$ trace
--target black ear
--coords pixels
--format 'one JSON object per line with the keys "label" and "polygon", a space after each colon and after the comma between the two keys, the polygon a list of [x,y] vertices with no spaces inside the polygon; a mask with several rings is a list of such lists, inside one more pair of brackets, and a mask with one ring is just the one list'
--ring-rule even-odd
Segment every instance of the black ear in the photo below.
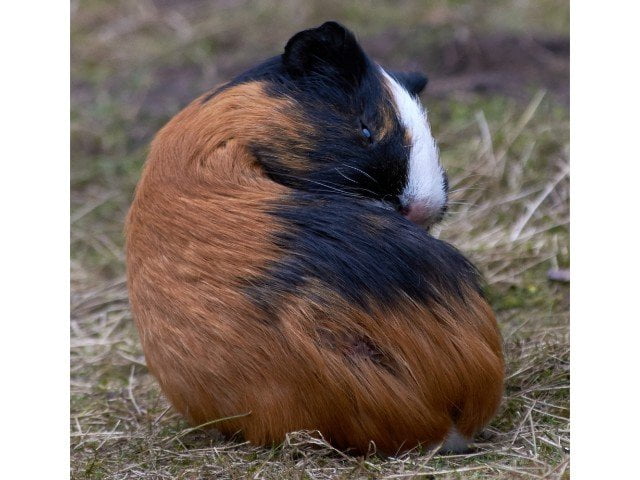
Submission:
{"label": "black ear", "polygon": [[293,36],[288,42],[282,57],[284,66],[294,78],[309,75],[317,74],[343,80],[352,85],[358,85],[367,67],[367,58],[352,33],[340,24],[332,21],[325,23],[319,27],[302,31]]}
{"label": "black ear", "polygon": [[413,95],[419,95],[424,89],[428,83],[428,78],[424,74],[417,72],[398,72],[394,71],[390,72],[391,76],[410,93]]}

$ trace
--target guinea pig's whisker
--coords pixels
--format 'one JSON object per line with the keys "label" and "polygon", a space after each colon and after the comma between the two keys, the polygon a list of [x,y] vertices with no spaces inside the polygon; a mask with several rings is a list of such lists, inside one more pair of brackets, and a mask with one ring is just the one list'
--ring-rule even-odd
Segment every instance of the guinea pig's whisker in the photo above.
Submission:
{"label": "guinea pig's whisker", "polygon": [[477,203],[466,202],[450,201],[446,202],[450,205],[457,205],[474,206],[475,208],[476,204]]}
{"label": "guinea pig's whisker", "polygon": [[[368,198],[358,194],[354,191],[360,191],[368,193],[375,196],[378,196],[378,193],[368,189],[361,187],[349,187],[346,189],[338,188],[343,185],[333,182],[327,181],[321,182],[308,179],[292,175],[288,175],[284,174],[285,176],[299,180],[323,186],[332,190],[337,191],[354,198]],[[339,172],[345,178],[356,183],[353,179],[350,178],[340,172]]]}
{"label": "guinea pig's whisker", "polygon": [[[351,191],[360,191],[368,193],[373,195],[375,196],[379,195],[377,193],[371,190],[361,187],[348,187],[350,192]],[[356,181],[345,175],[337,168],[334,169],[342,176],[353,183],[357,183]]]}
{"label": "guinea pig's whisker", "polygon": [[363,198],[362,196],[353,193],[330,185],[325,183],[316,181],[293,175],[281,174],[283,176],[302,181],[321,186],[332,191],[338,192],[344,195],[349,196],[355,198]]}
{"label": "guinea pig's whisker", "polygon": [[379,182],[373,177],[369,174],[362,170],[356,167],[342,163],[341,165],[352,169],[357,171],[368,177],[370,179],[377,183]]}
{"label": "guinea pig's whisker", "polygon": [[360,191],[368,193],[378,198],[379,194],[371,190],[365,188],[359,187],[350,187],[350,190]]}
{"label": "guinea pig's whisker", "polygon": [[357,185],[357,182],[344,174],[338,167],[334,168],[334,170],[335,170],[343,177],[347,180],[353,183],[356,183]]}

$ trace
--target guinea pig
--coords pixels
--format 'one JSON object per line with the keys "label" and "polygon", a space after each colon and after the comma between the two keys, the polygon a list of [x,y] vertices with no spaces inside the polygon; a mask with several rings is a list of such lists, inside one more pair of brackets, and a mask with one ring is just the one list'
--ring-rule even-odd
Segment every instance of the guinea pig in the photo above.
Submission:
{"label": "guinea pig", "polygon": [[422,74],[386,71],[364,53],[353,34],[338,23],[330,22],[293,35],[283,52],[197,99],[168,122],[154,139],[126,222],[126,245],[130,302],[149,369],[174,407],[194,425],[209,424],[228,435],[238,434],[254,444],[271,445],[282,441],[289,431],[315,430],[339,449],[365,453],[373,443],[379,452],[393,453],[418,446],[462,450],[494,415],[502,396],[504,369],[500,335],[493,312],[482,294],[478,271],[457,249],[429,234],[427,228],[442,217],[447,202],[448,184],[426,116],[417,96],[428,82]]}

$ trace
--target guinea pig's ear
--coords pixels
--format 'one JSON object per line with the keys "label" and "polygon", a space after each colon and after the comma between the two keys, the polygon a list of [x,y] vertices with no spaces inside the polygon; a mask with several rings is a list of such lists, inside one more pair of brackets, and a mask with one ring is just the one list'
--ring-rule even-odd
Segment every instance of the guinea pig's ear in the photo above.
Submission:
{"label": "guinea pig's ear", "polygon": [[283,53],[283,63],[288,72],[295,78],[310,75],[319,75],[342,80],[352,86],[358,85],[367,67],[367,58],[352,33],[337,22],[329,21],[318,27],[302,31],[293,36],[288,42]]}
{"label": "guinea pig's ear", "polygon": [[410,93],[413,95],[419,95],[428,84],[428,78],[424,74],[417,72],[399,72],[393,71],[389,72],[392,77]]}

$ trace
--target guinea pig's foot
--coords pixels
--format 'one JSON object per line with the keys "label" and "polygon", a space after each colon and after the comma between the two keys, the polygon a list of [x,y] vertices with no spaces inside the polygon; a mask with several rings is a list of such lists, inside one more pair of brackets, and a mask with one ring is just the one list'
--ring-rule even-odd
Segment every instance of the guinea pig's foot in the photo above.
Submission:
{"label": "guinea pig's foot", "polygon": [[465,436],[459,433],[455,427],[452,427],[447,436],[444,442],[440,448],[438,453],[445,454],[456,454],[467,453],[471,450],[469,446],[473,439]]}

